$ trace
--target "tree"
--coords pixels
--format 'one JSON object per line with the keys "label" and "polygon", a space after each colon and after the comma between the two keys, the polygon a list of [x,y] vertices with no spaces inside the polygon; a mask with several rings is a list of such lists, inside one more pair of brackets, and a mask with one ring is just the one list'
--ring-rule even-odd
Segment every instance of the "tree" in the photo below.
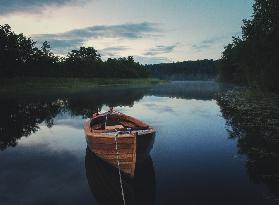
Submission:
{"label": "tree", "polygon": [[23,68],[24,70],[25,65],[32,61],[32,55],[33,57],[35,50],[35,42],[30,39],[32,38],[28,38],[21,34],[15,34],[15,33],[11,31],[11,27],[6,24],[2,26],[0,24],[0,70],[1,76],[6,76],[11,77],[15,75],[22,75],[24,72]]}
{"label": "tree", "polygon": [[[239,42],[233,42],[231,47],[230,45],[226,47],[220,62],[220,76],[225,80],[228,78],[223,75],[230,73],[231,79],[235,82],[241,81],[253,86],[263,87],[272,90],[279,90],[278,76],[279,74],[279,60],[278,56],[279,50],[279,1],[275,0],[255,0],[253,7],[254,12],[252,18],[243,21],[242,32],[242,39],[239,39]],[[235,69],[231,69],[232,66],[227,59],[233,59],[233,65]],[[233,76],[240,74],[241,80],[233,78]],[[237,54],[237,58],[233,57]]]}
{"label": "tree", "polygon": [[128,56],[128,58],[123,57],[118,59],[109,59],[105,62],[103,62],[100,55],[94,47],[81,47],[77,50],[73,50],[65,57],[61,57],[55,56],[51,49],[50,45],[46,40],[40,48],[36,47],[36,42],[22,34],[16,34],[12,31],[10,26],[6,24],[7,25],[0,25],[0,76],[3,77],[29,76],[46,77],[123,77],[127,78],[132,77],[148,77],[148,72],[140,64],[135,62],[133,56]]}
{"label": "tree", "polygon": [[75,62],[84,63],[88,64],[94,62],[99,62],[101,61],[101,57],[100,54],[97,53],[97,50],[94,49],[94,47],[80,47],[80,49],[78,50],[72,50],[72,51],[68,53],[67,57],[67,61],[70,62]]}

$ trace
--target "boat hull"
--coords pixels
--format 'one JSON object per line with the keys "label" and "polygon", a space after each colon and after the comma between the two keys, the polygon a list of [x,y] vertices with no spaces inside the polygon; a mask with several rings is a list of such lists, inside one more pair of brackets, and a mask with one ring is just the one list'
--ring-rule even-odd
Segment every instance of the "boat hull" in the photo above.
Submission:
{"label": "boat hull", "polygon": [[122,172],[132,177],[134,176],[136,165],[137,160],[142,161],[148,154],[151,149],[154,139],[155,130],[152,128],[144,131],[146,132],[133,131],[129,133],[122,134],[118,134],[94,132],[90,127],[90,122],[86,122],[84,127],[85,131],[86,139],[89,149],[93,152],[100,158],[107,162],[113,166],[120,169]]}

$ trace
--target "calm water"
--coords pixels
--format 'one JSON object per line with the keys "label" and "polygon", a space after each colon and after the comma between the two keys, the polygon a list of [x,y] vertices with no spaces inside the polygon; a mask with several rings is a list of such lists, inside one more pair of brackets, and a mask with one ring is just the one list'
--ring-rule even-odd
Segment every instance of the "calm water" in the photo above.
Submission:
{"label": "calm water", "polygon": [[[157,131],[154,144],[147,162],[139,168],[137,176],[134,180],[126,179],[126,183],[133,188],[133,192],[126,195],[134,197],[138,204],[275,204],[279,202],[270,190],[269,184],[259,182],[247,170],[247,157],[245,153],[240,154],[237,140],[229,138],[230,127],[222,116],[221,110],[215,99],[215,94],[227,88],[222,85],[212,82],[173,82],[173,83],[146,88],[108,87],[99,89],[67,92],[53,91],[43,91],[39,93],[28,93],[18,96],[0,97],[0,104],[1,113],[0,138],[0,204],[6,205],[71,204],[116,204],[112,197],[105,200],[99,200],[103,197],[115,195],[114,190],[120,184],[114,174],[115,170],[105,164],[86,150],[86,143],[83,131],[83,124],[93,111],[100,109],[105,112],[109,106],[115,106],[117,110],[140,119],[155,127]],[[279,182],[273,181],[277,187]]]}

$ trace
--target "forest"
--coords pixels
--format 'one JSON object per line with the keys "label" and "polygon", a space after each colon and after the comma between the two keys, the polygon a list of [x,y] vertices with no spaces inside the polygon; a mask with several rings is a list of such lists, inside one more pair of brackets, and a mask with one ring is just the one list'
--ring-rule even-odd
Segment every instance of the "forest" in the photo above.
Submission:
{"label": "forest", "polygon": [[267,90],[278,91],[279,89],[278,77],[279,73],[279,60],[278,56],[279,52],[279,1],[275,0],[255,0],[253,7],[253,14],[251,18],[243,20],[242,33],[242,37],[234,36],[232,42],[226,46],[221,58],[218,62],[220,80],[240,84],[247,85],[251,87],[262,88]]}
{"label": "forest", "polygon": [[167,63],[156,64],[150,65],[146,65],[146,68],[151,71],[151,76],[153,77],[170,80],[211,80],[216,78],[217,74],[217,70],[215,64],[216,63],[212,60],[204,59],[206,60],[188,61],[181,62]]}
{"label": "forest", "polygon": [[41,47],[38,47],[36,42],[22,34],[17,34],[13,32],[10,26],[6,24],[7,25],[0,25],[0,78],[25,77],[52,77],[59,78],[64,77],[87,78],[143,78],[152,76],[156,78],[172,80],[203,80],[214,79],[217,74],[214,60],[208,60],[188,61],[172,63],[166,63],[150,65],[142,65],[134,60],[132,56],[117,58],[108,58],[106,61],[102,60],[101,56],[94,47],[81,47],[77,50],[72,50],[65,56],[56,56],[51,50],[51,46],[46,40]]}
{"label": "forest", "polygon": [[109,58],[105,61],[102,60],[100,54],[92,47],[81,47],[77,50],[72,50],[64,57],[56,56],[51,50],[49,43],[45,41],[42,46],[38,49],[36,42],[22,34],[17,34],[12,31],[10,26],[6,24],[7,25],[0,25],[0,78],[23,77],[69,77],[90,78],[94,77],[111,78],[141,78],[148,77],[149,74],[143,66],[136,62],[132,56],[117,58]]}

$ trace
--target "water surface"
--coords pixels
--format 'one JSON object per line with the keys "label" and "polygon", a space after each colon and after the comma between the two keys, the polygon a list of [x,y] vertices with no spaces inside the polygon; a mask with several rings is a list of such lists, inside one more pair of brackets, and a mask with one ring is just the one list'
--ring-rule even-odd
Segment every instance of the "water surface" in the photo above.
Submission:
{"label": "water surface", "polygon": [[[0,198],[1,204],[13,205],[52,204],[116,204],[113,198],[106,201],[100,201],[98,195],[112,183],[117,186],[113,169],[104,164],[101,160],[88,154],[83,128],[84,121],[96,110],[106,111],[109,106],[115,106],[115,109],[144,121],[153,126],[157,131],[154,144],[147,162],[139,169],[137,178],[133,180],[127,179],[127,183],[134,187],[135,203],[140,204],[278,204],[276,197],[265,183],[259,183],[247,170],[247,154],[239,152],[238,141],[230,138],[230,127],[228,122],[224,119],[220,108],[216,100],[216,93],[228,89],[226,86],[213,82],[173,82],[152,87],[129,87],[125,86],[96,88],[97,89],[74,91],[45,91],[37,93],[30,92],[15,96],[1,96],[0,101],[1,116],[0,135]],[[100,179],[97,184],[91,182],[95,179]],[[113,188],[106,190],[113,193]],[[279,182],[273,181],[277,187]]]}

